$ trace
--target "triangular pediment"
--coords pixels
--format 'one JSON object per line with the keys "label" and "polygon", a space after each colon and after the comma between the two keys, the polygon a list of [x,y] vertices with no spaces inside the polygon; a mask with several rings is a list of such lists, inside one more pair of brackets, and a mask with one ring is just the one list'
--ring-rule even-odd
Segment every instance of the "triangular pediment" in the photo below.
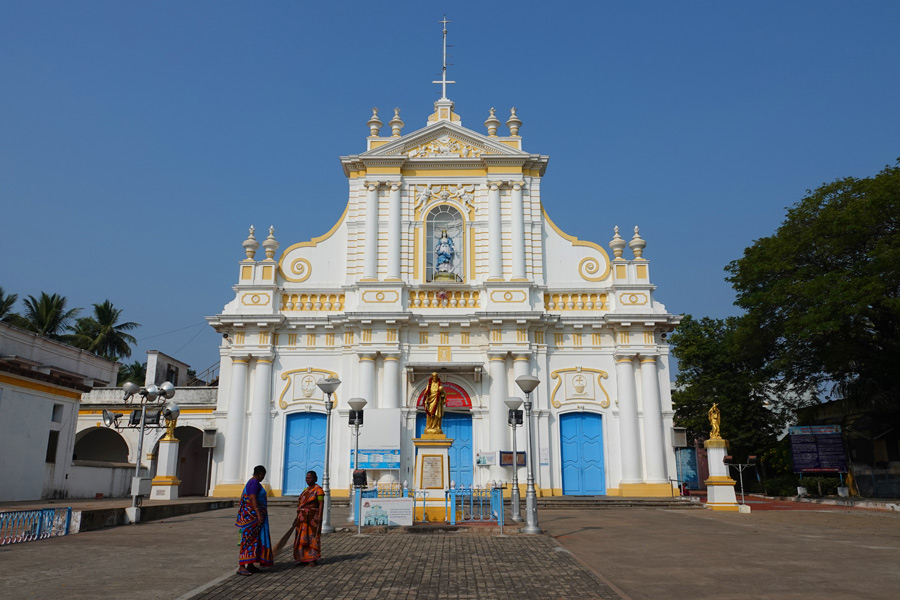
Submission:
{"label": "triangular pediment", "polygon": [[492,138],[449,122],[428,126],[361,154],[360,158],[381,157],[405,157],[409,159],[478,158],[491,155],[500,156],[519,156],[526,157],[530,155],[503,143],[500,138]]}

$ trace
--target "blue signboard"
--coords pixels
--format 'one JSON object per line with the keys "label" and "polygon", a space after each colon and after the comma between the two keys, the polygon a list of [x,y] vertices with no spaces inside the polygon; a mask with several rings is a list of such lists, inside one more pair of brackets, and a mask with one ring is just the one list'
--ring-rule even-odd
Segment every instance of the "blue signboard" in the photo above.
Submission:
{"label": "blue signboard", "polygon": [[[400,469],[400,449],[359,449],[360,463],[359,468],[366,469]],[[351,468],[356,469],[354,457],[354,450],[351,448]]]}
{"label": "blue signboard", "polygon": [[847,468],[840,426],[832,425],[828,426],[797,426],[789,428],[794,469],[794,473],[847,473]]}

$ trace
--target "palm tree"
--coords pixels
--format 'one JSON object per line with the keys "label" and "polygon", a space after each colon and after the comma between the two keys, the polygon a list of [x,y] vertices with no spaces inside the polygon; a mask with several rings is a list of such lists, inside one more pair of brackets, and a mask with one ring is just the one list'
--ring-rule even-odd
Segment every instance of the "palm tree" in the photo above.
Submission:
{"label": "palm tree", "polygon": [[129,380],[143,387],[146,379],[146,364],[136,361],[130,364],[120,366],[117,385],[121,385]]}
{"label": "palm tree", "polygon": [[24,314],[13,320],[13,324],[22,328],[53,339],[66,341],[71,337],[65,333],[69,330],[70,321],[76,317],[81,310],[77,308],[66,310],[67,298],[54,293],[49,295],[42,291],[38,299],[30,295],[24,300],[25,308]]}
{"label": "palm tree", "polygon": [[141,326],[134,322],[118,322],[123,311],[114,307],[111,301],[107,300],[100,304],[93,304],[93,316],[79,319],[76,324],[74,336],[75,344],[99,355],[114,360],[132,355],[130,345],[136,343],[136,339],[126,332]]}
{"label": "palm tree", "polygon": [[12,312],[12,308],[17,300],[19,295],[13,294],[6,295],[4,289],[0,285],[0,320],[5,322],[13,320],[16,314]]}

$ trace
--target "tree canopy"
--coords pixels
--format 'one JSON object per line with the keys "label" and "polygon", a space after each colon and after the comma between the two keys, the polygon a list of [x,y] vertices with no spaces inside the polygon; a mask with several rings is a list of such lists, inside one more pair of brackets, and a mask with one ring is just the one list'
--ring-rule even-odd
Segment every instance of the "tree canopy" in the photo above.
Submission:
{"label": "tree canopy", "polygon": [[136,339],[126,332],[135,329],[141,325],[134,322],[119,322],[123,310],[114,307],[111,301],[107,300],[102,303],[93,305],[93,316],[78,319],[75,330],[75,344],[99,355],[115,360],[132,355],[130,345],[136,343]]}
{"label": "tree canopy", "polygon": [[781,389],[807,390],[871,405],[900,407],[900,382],[895,375],[900,359],[900,174],[900,160],[896,166],[888,167],[873,177],[861,179],[848,177],[820,186],[788,210],[786,219],[773,235],[758,240],[745,250],[743,257],[730,263],[726,270],[737,295],[736,304],[747,312],[739,324],[738,338],[747,341],[765,364],[770,380],[778,382]]}

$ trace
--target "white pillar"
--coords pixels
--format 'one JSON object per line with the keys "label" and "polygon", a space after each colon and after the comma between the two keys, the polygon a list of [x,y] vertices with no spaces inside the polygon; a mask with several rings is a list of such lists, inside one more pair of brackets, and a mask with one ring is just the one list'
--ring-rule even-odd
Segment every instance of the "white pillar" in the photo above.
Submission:
{"label": "white pillar", "polygon": [[157,461],[157,471],[152,483],[152,489],[150,499],[159,500],[173,500],[178,499],[178,486],[181,482],[177,477],[177,472],[179,448],[179,441],[167,434],[159,442]]}
{"label": "white pillar", "polygon": [[[531,375],[530,355],[515,355],[514,360],[514,370],[513,381],[522,375]],[[523,423],[523,427],[516,427],[518,450],[526,450],[528,458],[532,457],[531,448],[526,448],[525,440],[521,439],[525,437],[524,426],[528,425]],[[525,395],[516,384],[509,396],[521,397],[524,401]],[[537,395],[536,390],[531,395],[531,399],[533,403],[533,411],[538,410]],[[519,473],[520,484],[528,474],[525,474]],[[508,432],[511,428],[507,427]],[[514,459],[514,465],[516,464]]]}
{"label": "white pillar", "polygon": [[502,228],[500,194],[500,182],[489,182],[488,207],[488,220],[489,262],[489,279],[503,279],[502,253]]}
{"label": "white pillar", "polygon": [[376,407],[375,389],[374,385],[375,379],[375,358],[374,354],[364,354],[359,356],[359,369],[358,392],[358,397],[365,399],[370,407]]}
{"label": "white pillar", "polygon": [[[489,432],[490,438],[488,446],[489,450],[494,451],[505,450],[504,442],[507,438],[508,420],[508,408],[505,403],[508,396],[506,354],[489,355],[490,384],[489,393]],[[490,479],[505,480],[507,475],[504,468],[498,465],[490,467],[491,473]]]}
{"label": "white pillar", "polygon": [[644,445],[646,460],[646,482],[651,483],[668,483],[665,464],[664,432],[662,418],[660,392],[657,368],[656,356],[641,357],[641,371],[644,436]]}
{"label": "white pillar", "polygon": [[513,182],[512,186],[511,201],[511,235],[512,257],[512,270],[511,279],[516,280],[525,279],[525,244],[523,198],[523,190],[524,182]]}
{"label": "white pillar", "polygon": [[248,446],[248,470],[258,465],[262,465],[271,470],[269,451],[271,412],[270,405],[271,399],[272,359],[257,359],[254,377],[254,393],[251,405],[251,425]]}
{"label": "white pillar", "polygon": [[226,419],[226,425],[224,455],[224,471],[222,483],[229,484],[243,483],[242,457],[243,453],[243,432],[245,416],[245,400],[249,357],[233,357],[231,371],[230,394]]}
{"label": "white pillar", "polygon": [[384,358],[384,373],[383,392],[381,400],[382,408],[401,408],[402,402],[400,388],[399,361],[399,356],[387,355]]}
{"label": "white pillar", "polygon": [[633,356],[618,356],[616,360],[617,385],[618,391],[622,462],[622,483],[642,483],[640,437],[634,381]]}
{"label": "white pillar", "polygon": [[400,182],[392,182],[390,187],[389,206],[388,239],[387,272],[387,279],[400,279],[401,245],[401,209],[400,192],[401,186]]}
{"label": "white pillar", "polygon": [[366,197],[365,244],[364,279],[377,279],[378,241],[378,182],[366,182],[366,188],[367,192]]}

